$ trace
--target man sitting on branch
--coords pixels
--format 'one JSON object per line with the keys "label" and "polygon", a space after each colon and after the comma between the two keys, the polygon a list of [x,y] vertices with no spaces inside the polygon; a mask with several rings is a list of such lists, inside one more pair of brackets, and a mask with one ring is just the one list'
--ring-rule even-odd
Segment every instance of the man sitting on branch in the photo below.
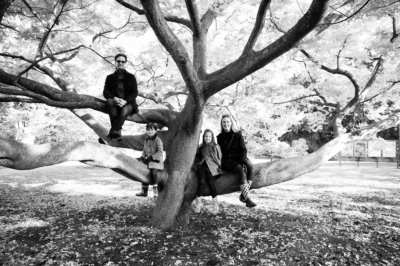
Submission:
{"label": "man sitting on branch", "polygon": [[99,138],[99,142],[103,144],[108,144],[112,139],[122,140],[121,135],[121,130],[125,121],[128,116],[139,112],[136,102],[136,98],[138,94],[137,83],[135,76],[124,69],[127,61],[127,55],[120,53],[115,56],[116,71],[112,74],[108,75],[106,79],[103,94],[106,100],[107,110],[110,116],[111,128],[106,138]]}

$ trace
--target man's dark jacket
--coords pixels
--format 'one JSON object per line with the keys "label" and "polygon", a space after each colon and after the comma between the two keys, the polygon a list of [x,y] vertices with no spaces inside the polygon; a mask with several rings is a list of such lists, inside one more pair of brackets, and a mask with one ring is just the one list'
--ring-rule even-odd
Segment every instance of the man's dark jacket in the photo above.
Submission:
{"label": "man's dark jacket", "polygon": [[[130,104],[135,104],[136,106],[136,98],[138,94],[137,83],[136,79],[134,75],[126,71],[124,71],[124,89],[125,95],[124,100],[125,100]],[[106,79],[104,88],[103,95],[106,99],[110,98],[114,98],[116,96],[117,82],[117,72],[113,72],[115,73],[108,75]]]}

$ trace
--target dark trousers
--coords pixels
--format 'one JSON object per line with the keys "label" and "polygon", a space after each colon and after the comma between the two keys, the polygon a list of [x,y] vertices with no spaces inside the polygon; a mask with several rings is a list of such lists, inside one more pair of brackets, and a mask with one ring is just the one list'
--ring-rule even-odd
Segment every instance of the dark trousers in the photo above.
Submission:
{"label": "dark trousers", "polygon": [[208,185],[209,185],[212,197],[213,198],[217,196],[217,193],[215,183],[215,178],[219,177],[219,175],[214,177],[211,173],[206,163],[204,162],[200,167],[198,173],[199,179],[200,177],[200,182],[198,191],[198,195],[200,195],[200,193],[206,185],[206,181]]}
{"label": "dark trousers", "polygon": [[115,131],[120,131],[127,117],[131,114],[139,113],[138,112],[138,108],[136,104],[136,103],[127,104],[121,108],[117,104],[113,99],[107,99],[106,103],[108,112],[109,113],[111,125],[110,134]]}
{"label": "dark trousers", "polygon": [[247,181],[252,181],[252,180],[254,176],[254,167],[250,160],[246,159],[245,161],[241,162],[240,162],[233,160],[229,159],[227,160],[223,160],[222,163],[222,169],[226,171],[231,172],[238,175],[239,176],[239,180],[241,184],[247,184]]}
{"label": "dark trousers", "polygon": [[[157,174],[159,170],[157,169],[150,169],[151,178],[152,180],[151,179],[151,184],[157,185],[156,180],[157,182]],[[149,185],[147,184],[142,183],[142,189],[146,191],[148,190]]]}

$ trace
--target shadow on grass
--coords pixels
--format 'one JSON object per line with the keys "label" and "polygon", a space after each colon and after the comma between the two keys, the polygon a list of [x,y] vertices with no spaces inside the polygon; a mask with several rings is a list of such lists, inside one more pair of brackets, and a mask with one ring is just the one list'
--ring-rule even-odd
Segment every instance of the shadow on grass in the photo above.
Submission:
{"label": "shadow on grass", "polygon": [[[0,260],[5,265],[379,265],[400,265],[399,224],[383,219],[377,219],[376,215],[356,219],[330,210],[328,205],[320,205],[322,215],[316,215],[256,209],[249,210],[244,207],[221,203],[221,210],[216,216],[205,210],[198,214],[192,214],[190,224],[166,231],[160,231],[147,227],[155,203],[150,199],[103,197],[90,195],[72,196],[49,192],[42,187],[31,188],[0,186],[1,197],[0,224]],[[374,196],[364,200],[377,201]],[[205,208],[209,207],[205,200]]]}

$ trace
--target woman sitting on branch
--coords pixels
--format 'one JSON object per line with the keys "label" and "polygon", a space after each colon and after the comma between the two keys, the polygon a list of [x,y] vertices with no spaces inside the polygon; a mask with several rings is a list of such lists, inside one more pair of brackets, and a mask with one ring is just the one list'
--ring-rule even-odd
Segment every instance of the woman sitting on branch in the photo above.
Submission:
{"label": "woman sitting on branch", "polygon": [[217,139],[222,151],[222,161],[221,165],[223,170],[237,174],[239,178],[241,194],[239,198],[241,201],[246,203],[246,207],[254,207],[257,205],[249,198],[249,192],[252,182],[254,174],[253,171],[253,165],[247,157],[247,150],[241,132],[236,130],[231,115],[223,115],[221,121],[221,133],[217,137]]}

